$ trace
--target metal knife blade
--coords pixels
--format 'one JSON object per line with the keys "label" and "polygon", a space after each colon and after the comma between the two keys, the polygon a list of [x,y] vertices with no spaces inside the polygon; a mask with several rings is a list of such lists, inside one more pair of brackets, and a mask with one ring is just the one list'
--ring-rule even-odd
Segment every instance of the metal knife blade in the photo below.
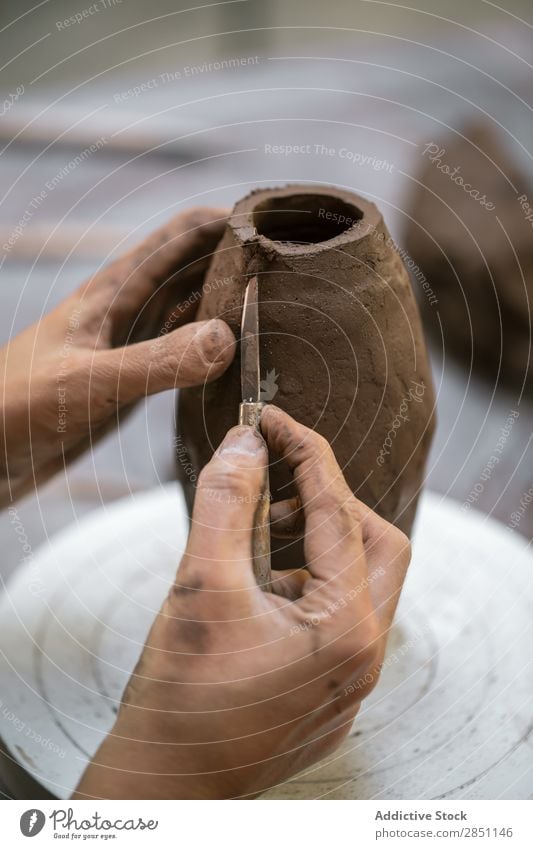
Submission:
{"label": "metal knife blade", "polygon": [[258,288],[258,281],[256,275],[249,280],[245,292],[241,324],[241,389],[243,402],[259,403],[260,399],[260,375],[259,342]]}
{"label": "metal knife blade", "polygon": [[[241,381],[242,401],[239,408],[239,424],[252,427],[260,432],[260,419],[264,405],[260,398],[259,324],[258,301],[258,280],[256,276],[249,280],[245,292],[241,324]],[[264,472],[264,478],[255,513],[252,535],[252,551],[253,569],[256,581],[263,591],[269,591],[271,586],[270,525],[269,521],[270,503],[269,472],[267,463]]]}

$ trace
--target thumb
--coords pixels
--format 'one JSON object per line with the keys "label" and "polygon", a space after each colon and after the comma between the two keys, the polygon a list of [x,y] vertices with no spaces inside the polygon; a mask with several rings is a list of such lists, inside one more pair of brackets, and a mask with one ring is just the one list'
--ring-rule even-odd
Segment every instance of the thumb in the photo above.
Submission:
{"label": "thumb", "polygon": [[252,565],[252,533],[258,508],[261,504],[265,476],[268,468],[268,455],[266,445],[260,434],[251,427],[239,426],[229,431],[221,445],[211,460],[204,468],[199,477],[192,517],[191,531],[185,557],[179,572],[179,582],[194,585],[198,579],[206,589],[241,589],[245,587],[256,587]]}
{"label": "thumb", "polygon": [[92,368],[108,385],[119,404],[130,404],[145,396],[171,389],[200,385],[213,380],[222,374],[232,361],[235,353],[235,339],[229,326],[220,319],[190,323],[164,336],[119,348],[97,352],[94,356]]}

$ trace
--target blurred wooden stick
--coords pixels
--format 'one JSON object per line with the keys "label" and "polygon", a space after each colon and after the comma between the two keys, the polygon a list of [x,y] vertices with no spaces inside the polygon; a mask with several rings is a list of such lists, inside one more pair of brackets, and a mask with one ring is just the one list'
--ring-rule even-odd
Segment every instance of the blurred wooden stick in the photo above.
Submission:
{"label": "blurred wooden stick", "polygon": [[[10,248],[7,257],[19,260],[35,259],[38,255],[51,260],[63,259],[72,251],[76,257],[98,258],[107,256],[115,251],[120,244],[120,253],[128,248],[129,234],[127,230],[100,225],[92,228],[90,222],[69,223],[65,222],[58,226],[57,231],[50,235],[59,222],[52,220],[29,226]],[[6,231],[5,224],[0,233],[0,247],[8,242],[13,231]],[[142,237],[138,234],[137,241]]]}

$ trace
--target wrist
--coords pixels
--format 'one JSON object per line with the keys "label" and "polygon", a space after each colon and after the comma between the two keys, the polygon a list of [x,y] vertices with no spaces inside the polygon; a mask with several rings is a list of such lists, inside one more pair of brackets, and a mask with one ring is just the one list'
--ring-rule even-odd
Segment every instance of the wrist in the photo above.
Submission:
{"label": "wrist", "polygon": [[[197,746],[175,739],[169,742],[168,729],[157,728],[157,720],[147,726],[141,711],[133,711],[137,716],[124,717],[124,707],[116,723],[90,762],[72,798],[129,799],[216,799],[227,798],[234,783],[216,770],[217,756],[214,750],[211,757],[206,758],[205,745]],[[206,760],[214,769],[210,773]],[[209,749],[216,749],[215,744],[209,744]]]}

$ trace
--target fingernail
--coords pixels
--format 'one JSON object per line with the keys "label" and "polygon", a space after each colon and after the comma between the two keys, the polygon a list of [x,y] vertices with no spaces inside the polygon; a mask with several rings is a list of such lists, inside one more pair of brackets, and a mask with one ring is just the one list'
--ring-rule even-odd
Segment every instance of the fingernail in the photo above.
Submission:
{"label": "fingernail", "polygon": [[202,355],[207,362],[213,363],[219,359],[222,354],[228,355],[229,351],[233,347],[231,330],[224,322],[218,319],[212,319],[199,329],[195,336],[196,343],[201,350]]}
{"label": "fingernail", "polygon": [[219,456],[226,457],[230,455],[247,455],[254,456],[262,453],[265,449],[265,445],[263,440],[259,434],[253,428],[245,426],[238,426],[229,431],[216,452]]}

